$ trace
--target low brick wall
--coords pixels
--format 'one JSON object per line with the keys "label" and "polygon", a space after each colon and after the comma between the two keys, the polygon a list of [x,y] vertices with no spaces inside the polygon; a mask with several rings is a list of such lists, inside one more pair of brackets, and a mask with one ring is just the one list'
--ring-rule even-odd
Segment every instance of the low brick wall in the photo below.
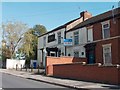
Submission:
{"label": "low brick wall", "polygon": [[48,76],[53,76],[53,65],[51,65],[47,66],[47,67],[46,71],[47,69],[46,74]]}
{"label": "low brick wall", "polygon": [[68,56],[62,57],[49,57],[48,55],[46,63],[47,66],[55,64],[63,64],[70,63],[83,62],[87,62],[87,58],[83,58],[71,57],[66,57]]}
{"label": "low brick wall", "polygon": [[80,80],[92,81],[99,82],[107,83],[112,84],[119,84],[120,86],[120,68],[118,68],[115,66],[106,66],[90,65],[82,65],[78,63],[74,63],[72,64],[61,64],[53,65],[53,68],[52,67],[51,71],[53,70],[53,76],[58,77],[64,78],[68,78]]}
{"label": "low brick wall", "polygon": [[67,56],[63,57],[52,57],[48,56],[46,62],[46,74],[50,76],[53,75],[53,65],[56,64],[61,64],[74,63],[86,62],[87,64],[87,59],[86,58],[82,58],[70,57],[65,57]]}

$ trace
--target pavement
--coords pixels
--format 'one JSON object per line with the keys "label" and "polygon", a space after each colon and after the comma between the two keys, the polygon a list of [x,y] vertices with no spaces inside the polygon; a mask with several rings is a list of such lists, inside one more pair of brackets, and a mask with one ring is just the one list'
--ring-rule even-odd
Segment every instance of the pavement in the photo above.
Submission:
{"label": "pavement", "polygon": [[39,72],[40,74],[37,74],[37,71],[39,70],[33,70],[32,73],[30,69],[26,71],[27,70],[21,70],[23,71],[17,70],[17,71],[14,69],[8,70],[10,69],[0,69],[0,72],[9,74],[24,78],[38,81],[47,83],[51,84],[58,85],[62,86],[76,89],[89,90],[120,90],[120,86],[116,85],[105,84],[92,82],[82,81],[66,79],[51,77],[46,76],[41,73],[45,71],[44,70],[40,70],[40,72]]}

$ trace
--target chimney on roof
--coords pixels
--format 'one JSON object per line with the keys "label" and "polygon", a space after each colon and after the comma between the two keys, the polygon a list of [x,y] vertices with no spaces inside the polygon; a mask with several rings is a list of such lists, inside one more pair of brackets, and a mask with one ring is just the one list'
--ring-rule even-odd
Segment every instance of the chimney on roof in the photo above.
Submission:
{"label": "chimney on roof", "polygon": [[80,17],[83,17],[83,21],[85,21],[87,19],[92,17],[92,14],[87,11],[84,11],[80,13]]}

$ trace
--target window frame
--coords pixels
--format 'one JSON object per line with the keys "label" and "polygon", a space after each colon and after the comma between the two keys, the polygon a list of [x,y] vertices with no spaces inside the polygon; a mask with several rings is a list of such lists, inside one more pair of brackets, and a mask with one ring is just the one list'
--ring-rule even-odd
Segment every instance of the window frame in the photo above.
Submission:
{"label": "window frame", "polygon": [[[110,38],[110,20],[106,20],[108,21],[101,22],[102,26],[102,37],[103,39]],[[109,29],[109,37],[105,37],[105,29]],[[104,28],[104,24],[105,25],[108,24],[108,27],[106,28]]]}
{"label": "window frame", "polygon": [[[111,43],[109,44],[102,45],[103,49],[103,61],[104,65],[112,65],[112,46],[111,48],[112,44]],[[110,59],[111,57],[110,63],[106,63],[105,56],[105,48],[109,48],[110,49],[109,54],[110,52]]]}
{"label": "window frame", "polygon": [[[79,44],[79,31],[75,31],[74,33],[73,31],[74,41],[74,45],[78,45]],[[76,39],[75,37],[78,37],[77,40],[77,44],[76,42],[75,38]],[[76,35],[76,33],[77,33],[77,34]]]}
{"label": "window frame", "polygon": [[[87,31],[87,42],[93,42],[93,32],[93,28],[88,28]],[[91,30],[92,32],[92,37],[90,41],[89,39],[89,35],[90,37],[89,30]]]}
{"label": "window frame", "polygon": [[58,32],[57,34],[58,42],[56,43],[61,44],[61,32]]}

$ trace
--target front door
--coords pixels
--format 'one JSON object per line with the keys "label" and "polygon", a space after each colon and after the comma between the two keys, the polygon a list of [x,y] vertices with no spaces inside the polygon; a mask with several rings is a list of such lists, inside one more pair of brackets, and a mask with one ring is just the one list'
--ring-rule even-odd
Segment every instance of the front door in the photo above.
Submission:
{"label": "front door", "polygon": [[91,64],[95,63],[95,57],[93,49],[92,51],[89,51],[88,54],[88,63]]}
{"label": "front door", "polygon": [[88,64],[91,64],[95,63],[95,48],[96,44],[94,43],[89,44],[85,45],[86,51],[86,55],[88,62]]}

